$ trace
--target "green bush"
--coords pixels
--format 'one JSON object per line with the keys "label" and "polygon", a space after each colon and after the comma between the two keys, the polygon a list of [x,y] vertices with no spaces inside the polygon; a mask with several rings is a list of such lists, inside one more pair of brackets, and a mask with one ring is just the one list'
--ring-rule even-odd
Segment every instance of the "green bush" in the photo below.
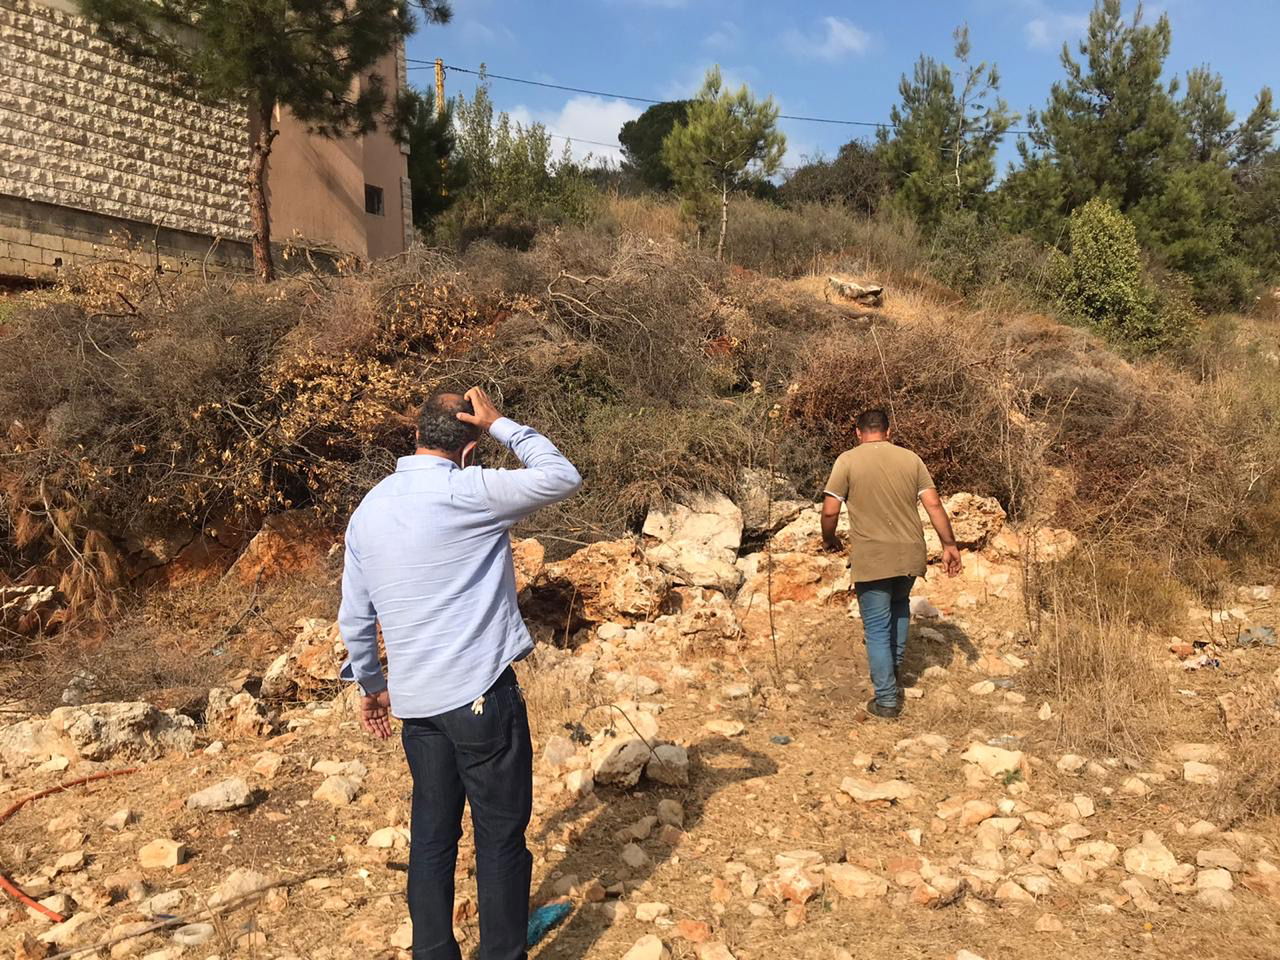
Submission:
{"label": "green bush", "polygon": [[1185,339],[1190,318],[1182,302],[1159,303],[1144,279],[1142,253],[1133,223],[1108,201],[1095,198],[1072,212],[1069,226],[1071,249],[1069,256],[1059,265],[1061,298],[1068,311],[1089,324],[1098,332],[1119,345],[1146,352],[1174,346]]}

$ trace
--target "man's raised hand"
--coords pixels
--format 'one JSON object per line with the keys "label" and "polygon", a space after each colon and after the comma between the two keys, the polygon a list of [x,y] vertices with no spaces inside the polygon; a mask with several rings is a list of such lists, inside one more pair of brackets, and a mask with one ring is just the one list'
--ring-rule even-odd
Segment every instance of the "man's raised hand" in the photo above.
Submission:
{"label": "man's raised hand", "polygon": [[502,415],[484,391],[478,387],[474,387],[466,392],[465,399],[470,402],[473,412],[469,413],[460,410],[456,415],[459,420],[478,427],[487,432]]}

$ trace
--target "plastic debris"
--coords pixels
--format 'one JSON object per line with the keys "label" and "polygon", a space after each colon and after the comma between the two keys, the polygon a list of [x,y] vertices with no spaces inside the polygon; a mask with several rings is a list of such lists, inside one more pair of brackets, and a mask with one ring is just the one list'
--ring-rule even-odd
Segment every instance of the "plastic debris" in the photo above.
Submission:
{"label": "plastic debris", "polygon": [[553,929],[565,920],[572,911],[572,905],[568,898],[547,903],[531,912],[527,932],[527,948],[532,948],[538,943]]}
{"label": "plastic debris", "polygon": [[1236,641],[1239,646],[1248,647],[1258,645],[1274,647],[1278,644],[1276,628],[1268,626],[1259,626],[1250,628],[1241,632]]}
{"label": "plastic debris", "polygon": [[770,742],[777,745],[789,745],[792,741],[792,737],[785,735],[776,735],[770,738]]}

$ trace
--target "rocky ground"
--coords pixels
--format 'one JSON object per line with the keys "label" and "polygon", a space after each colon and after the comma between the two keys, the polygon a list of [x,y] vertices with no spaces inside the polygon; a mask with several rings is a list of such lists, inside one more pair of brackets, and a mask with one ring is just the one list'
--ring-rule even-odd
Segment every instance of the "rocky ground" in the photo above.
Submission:
{"label": "rocky ground", "polygon": [[[1170,735],[1156,756],[1075,755],[1062,742],[1062,704],[1028,684],[1039,650],[1022,631],[1024,566],[1073,548],[1065,531],[1011,531],[993,503],[961,494],[948,501],[966,551],[966,575],[953,582],[931,576],[917,587],[905,716],[897,724],[867,719],[861,707],[869,693],[856,608],[850,609],[844,560],[818,550],[817,515],[807,503],[706,500],[649,516],[643,540],[596,544],[553,564],[533,540],[517,544],[519,582],[542,643],[520,670],[535,736],[534,903],[569,897],[574,913],[533,952],[545,958],[927,958],[1280,956],[1280,830],[1274,822],[1214,822],[1221,788],[1235,760],[1227,728],[1280,702],[1280,648],[1274,646],[1272,588],[1247,588],[1233,610],[1187,612],[1207,640],[1157,638],[1171,690]],[[183,712],[147,704],[76,704],[0,728],[0,807],[67,781],[137,765],[135,771],[30,801],[0,825],[2,870],[61,922],[11,900],[0,900],[0,955],[175,958],[408,958],[404,897],[409,779],[398,743],[367,738],[335,681],[339,655],[331,622],[301,620],[292,647]],[[467,949],[478,942],[470,833],[459,861],[456,925]]]}

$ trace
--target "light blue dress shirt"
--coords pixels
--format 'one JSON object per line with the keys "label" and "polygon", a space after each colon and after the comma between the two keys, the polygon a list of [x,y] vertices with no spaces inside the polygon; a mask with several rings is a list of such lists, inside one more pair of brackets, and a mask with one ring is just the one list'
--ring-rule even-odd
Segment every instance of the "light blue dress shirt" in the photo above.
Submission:
{"label": "light blue dress shirt", "polygon": [[[523,463],[523,469],[459,468],[451,461],[428,454],[399,457],[397,470],[372,489],[353,514],[347,527],[339,627],[349,655],[340,676],[358,682],[367,694],[389,689],[392,713],[401,718],[431,717],[471,703],[488,690],[509,664],[528,655],[534,644],[518,610],[509,529],[530,513],[573,495],[582,482],[577,470],[551,442],[530,428],[501,417],[489,432]],[[380,623],[387,656],[387,675],[384,679],[378,651],[376,625]]]}

